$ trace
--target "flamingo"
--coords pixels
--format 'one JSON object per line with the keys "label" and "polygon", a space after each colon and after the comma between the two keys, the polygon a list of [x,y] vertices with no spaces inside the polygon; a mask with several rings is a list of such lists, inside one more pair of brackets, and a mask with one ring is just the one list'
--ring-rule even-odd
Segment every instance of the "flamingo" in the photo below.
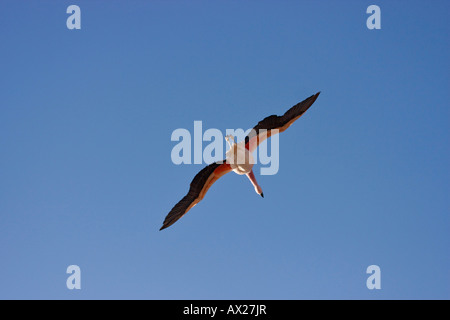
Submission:
{"label": "flamingo", "polygon": [[[273,115],[266,117],[255,126],[241,143],[234,143],[234,137],[230,135],[225,137],[230,147],[226,154],[226,159],[221,161],[215,162],[208,165],[200,171],[197,174],[192,181],[188,192],[172,209],[167,215],[160,230],[162,230],[172,225],[203,199],[206,193],[209,189],[219,178],[232,171],[240,175],[246,175],[252,184],[257,194],[264,198],[263,190],[258,183],[252,170],[254,161],[251,153],[257,148],[260,143],[274,134],[285,131],[294,122],[303,115],[319,96],[320,92],[293,106],[281,116]],[[246,161],[238,161],[244,157]]]}

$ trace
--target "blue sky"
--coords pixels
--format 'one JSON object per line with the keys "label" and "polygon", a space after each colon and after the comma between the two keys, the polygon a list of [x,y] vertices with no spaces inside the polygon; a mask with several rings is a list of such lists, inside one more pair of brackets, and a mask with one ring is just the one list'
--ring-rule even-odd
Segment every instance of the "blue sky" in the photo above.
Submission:
{"label": "blue sky", "polygon": [[[449,42],[449,1],[197,1],[1,1],[0,6],[0,102],[0,299],[450,299],[449,216]],[[249,128],[268,115],[278,114],[317,91],[323,92],[310,110],[280,137],[280,170],[275,176],[256,176],[266,198],[259,198],[246,178],[229,173],[211,188],[203,201],[171,227],[158,232],[167,213],[187,192],[190,181],[204,165],[174,165],[171,160],[171,133],[178,128],[193,130],[194,120],[202,120],[204,129]],[[74,264],[81,267],[81,290],[66,289],[66,267]],[[81,7],[81,30],[66,29],[67,7],[73,3]],[[381,268],[381,290],[366,289],[366,268],[374,264]],[[366,8],[373,3],[381,8],[381,30],[368,30]]]}

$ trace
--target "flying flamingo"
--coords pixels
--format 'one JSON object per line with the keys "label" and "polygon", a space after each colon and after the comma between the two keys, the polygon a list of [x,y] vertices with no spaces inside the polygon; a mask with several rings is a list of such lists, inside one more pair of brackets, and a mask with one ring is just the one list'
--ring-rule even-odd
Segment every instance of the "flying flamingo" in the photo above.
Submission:
{"label": "flying flamingo", "polygon": [[[172,225],[203,199],[209,188],[221,177],[227,173],[233,171],[238,174],[247,176],[254,187],[257,194],[264,198],[263,191],[257,182],[252,169],[254,162],[251,152],[255,150],[261,142],[268,138],[273,134],[284,131],[294,122],[303,115],[319,96],[320,92],[295,105],[291,108],[282,116],[272,115],[265,118],[255,126],[241,143],[235,144],[233,136],[227,136],[226,139],[230,146],[230,150],[227,151],[225,160],[213,163],[205,167],[195,176],[190,185],[190,189],[186,196],[177,203],[167,215],[160,230],[162,230]],[[240,161],[242,157],[245,157],[245,161]]]}

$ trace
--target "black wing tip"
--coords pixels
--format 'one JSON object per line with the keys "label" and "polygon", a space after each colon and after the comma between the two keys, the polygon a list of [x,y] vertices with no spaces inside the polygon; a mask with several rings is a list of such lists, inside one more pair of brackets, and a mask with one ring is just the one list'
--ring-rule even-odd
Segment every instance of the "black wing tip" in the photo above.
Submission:
{"label": "black wing tip", "polygon": [[170,214],[169,212],[169,214],[163,222],[162,226],[161,227],[159,230],[160,231],[165,229],[169,227],[175,223],[179,218],[177,219],[170,219],[168,218]]}
{"label": "black wing tip", "polygon": [[310,97],[311,98],[313,99],[313,102],[316,100],[319,95],[320,95],[321,91],[318,91],[318,92]]}
{"label": "black wing tip", "polygon": [[165,229],[173,225],[178,219],[177,220],[169,222],[164,222],[162,226],[159,230],[160,231]]}
{"label": "black wing tip", "polygon": [[311,106],[312,106],[320,94],[322,92],[320,91],[299,103],[300,104],[306,103],[306,108],[304,108],[304,112],[305,111]]}
{"label": "black wing tip", "polygon": [[180,220],[178,219],[174,220],[176,221],[165,221],[162,226],[159,230],[160,231],[165,229],[169,227],[174,224],[177,220]]}

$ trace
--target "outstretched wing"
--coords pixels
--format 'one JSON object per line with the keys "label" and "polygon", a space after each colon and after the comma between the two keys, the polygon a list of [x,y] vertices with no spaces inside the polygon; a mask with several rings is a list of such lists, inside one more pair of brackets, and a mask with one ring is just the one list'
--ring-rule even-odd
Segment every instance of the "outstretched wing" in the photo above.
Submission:
{"label": "outstretched wing", "polygon": [[189,191],[186,196],[175,205],[166,217],[160,231],[170,226],[178,220],[200,201],[201,201],[208,190],[212,185],[216,181],[221,177],[232,170],[229,164],[228,165],[225,161],[213,163],[207,166],[200,171],[198,173],[191,182]]}
{"label": "outstretched wing", "polygon": [[304,114],[308,109],[316,100],[320,93],[320,91],[314,95],[297,104],[288,110],[285,114],[281,116],[273,115],[267,117],[261,121],[253,128],[249,134],[245,139],[245,144],[246,148],[252,152],[258,147],[258,145],[273,134],[279,133],[285,130],[294,122]]}

